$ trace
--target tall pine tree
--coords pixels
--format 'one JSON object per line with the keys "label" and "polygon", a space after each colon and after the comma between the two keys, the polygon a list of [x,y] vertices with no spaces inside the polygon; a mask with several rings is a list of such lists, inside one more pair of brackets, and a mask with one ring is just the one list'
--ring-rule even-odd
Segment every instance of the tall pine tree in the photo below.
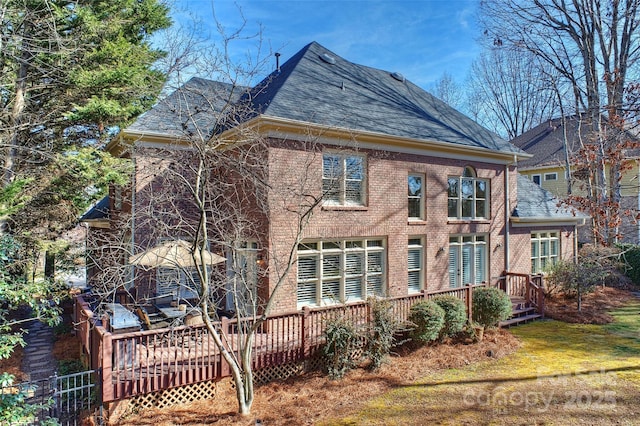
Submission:
{"label": "tall pine tree", "polygon": [[19,237],[26,234],[38,238],[52,238],[73,223],[78,214],[91,202],[103,195],[107,181],[117,179],[117,162],[100,150],[118,126],[125,125],[153,104],[165,78],[162,72],[154,68],[154,64],[164,53],[150,46],[150,38],[154,33],[171,25],[168,6],[157,0],[66,1],[62,0],[0,0],[0,147],[3,153],[4,172],[0,197],[0,219],[4,231]]}

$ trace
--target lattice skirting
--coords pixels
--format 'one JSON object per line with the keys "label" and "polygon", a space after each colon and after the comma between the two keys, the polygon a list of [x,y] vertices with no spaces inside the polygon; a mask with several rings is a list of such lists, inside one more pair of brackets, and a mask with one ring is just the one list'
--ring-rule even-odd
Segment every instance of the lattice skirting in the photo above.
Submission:
{"label": "lattice skirting", "polygon": [[[109,408],[109,423],[116,424],[121,420],[133,414],[149,408],[164,408],[180,404],[184,404],[198,400],[207,399],[213,399],[218,392],[233,389],[233,382],[230,378],[226,378],[221,381],[207,381],[138,396],[111,404]],[[320,369],[323,365],[322,357],[318,355],[301,362],[269,367],[254,372],[254,384],[264,384],[276,380],[284,380],[290,377],[300,375],[306,372]],[[221,384],[225,384],[220,390]]]}
{"label": "lattice skirting", "polygon": [[116,424],[121,420],[133,414],[149,408],[164,408],[180,404],[184,404],[203,399],[213,399],[218,391],[219,381],[208,381],[193,384],[137,396],[111,404],[109,408],[109,424]]}
{"label": "lattice skirting", "polygon": [[299,375],[305,372],[305,363],[291,363],[282,365],[274,366],[262,369],[254,372],[254,384],[265,384],[277,380],[284,380],[290,377]]}

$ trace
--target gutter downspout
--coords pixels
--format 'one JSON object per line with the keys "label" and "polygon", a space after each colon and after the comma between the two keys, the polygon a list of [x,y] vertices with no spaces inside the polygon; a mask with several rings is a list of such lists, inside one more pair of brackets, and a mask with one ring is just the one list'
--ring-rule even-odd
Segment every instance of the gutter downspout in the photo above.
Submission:
{"label": "gutter downspout", "polygon": [[574,226],[574,263],[577,264],[578,262],[578,249],[579,251],[578,242],[578,226],[576,223]]}
{"label": "gutter downspout", "polygon": [[[131,255],[135,254],[135,216],[136,194],[137,190],[136,189],[137,184],[136,180],[137,168],[135,153],[133,153],[132,156],[133,167],[133,171],[131,181],[131,228],[130,247],[130,251]],[[130,288],[134,288],[135,276],[135,265],[130,265],[129,275],[130,283]]]}
{"label": "gutter downspout", "polygon": [[[505,271],[510,271],[510,196],[509,173],[509,164],[505,164],[505,232],[504,253],[505,259],[504,261]],[[515,164],[518,158],[514,155],[514,160],[513,164]]]}

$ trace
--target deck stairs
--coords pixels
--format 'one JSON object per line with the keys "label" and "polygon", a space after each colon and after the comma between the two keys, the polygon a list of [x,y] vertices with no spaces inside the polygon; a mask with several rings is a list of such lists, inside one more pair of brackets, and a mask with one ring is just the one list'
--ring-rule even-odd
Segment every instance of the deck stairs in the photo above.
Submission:
{"label": "deck stairs", "polygon": [[542,315],[537,312],[535,307],[528,306],[524,298],[515,297],[511,297],[512,305],[512,316],[508,319],[499,323],[500,328],[507,328],[536,320],[542,318]]}

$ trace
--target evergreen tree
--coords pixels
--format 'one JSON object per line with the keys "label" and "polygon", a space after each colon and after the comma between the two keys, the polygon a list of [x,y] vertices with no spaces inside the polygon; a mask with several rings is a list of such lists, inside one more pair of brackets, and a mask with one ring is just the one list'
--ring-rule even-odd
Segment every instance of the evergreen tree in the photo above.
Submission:
{"label": "evergreen tree", "polygon": [[150,38],[153,33],[169,26],[168,7],[156,0],[68,1],[52,0],[0,0],[0,48],[0,146],[4,152],[3,193],[12,192],[20,197],[0,206],[3,230],[20,237],[27,233],[35,238],[53,238],[62,230],[73,224],[77,215],[93,201],[104,195],[105,186],[93,185],[95,177],[104,176],[111,180],[119,175],[112,173],[116,162],[99,150],[107,143],[117,127],[128,123],[154,103],[164,81],[164,74],[152,66],[164,53],[150,46]]}

